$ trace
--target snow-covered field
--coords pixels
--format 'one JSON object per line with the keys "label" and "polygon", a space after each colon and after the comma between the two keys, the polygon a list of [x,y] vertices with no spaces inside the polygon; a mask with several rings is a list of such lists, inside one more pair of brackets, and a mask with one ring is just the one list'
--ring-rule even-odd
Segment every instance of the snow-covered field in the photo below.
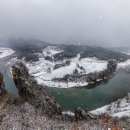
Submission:
{"label": "snow-covered field", "polygon": [[92,114],[99,115],[105,113],[106,113],[114,117],[116,117],[116,116],[120,118],[125,116],[130,117],[130,94],[128,94],[128,96],[122,99],[118,99],[117,101],[112,103],[109,105],[107,105],[103,107],[97,109],[93,111],[91,111]]}
{"label": "snow-covered field", "polygon": [[118,63],[117,69],[118,68],[119,69],[120,68],[124,68],[130,66],[130,60],[126,60],[128,61]]}
{"label": "snow-covered field", "polygon": [[[31,63],[27,62],[25,63],[28,69],[29,69],[29,73],[33,75],[36,79],[39,84],[42,84],[51,87],[57,87],[66,88],[78,86],[84,86],[89,84],[86,82],[80,81],[82,82],[60,82],[52,81],[52,79],[57,78],[63,78],[64,76],[69,74],[70,75],[74,73],[75,69],[79,70],[78,71],[78,73],[87,74],[91,73],[92,72],[99,72],[107,68],[107,63],[106,61],[102,61],[95,58],[86,58],[80,59],[80,54],[77,55],[77,57],[70,59],[70,64],[68,65],[63,66],[59,68],[55,69],[54,68],[56,64],[64,64],[69,59],[66,59],[62,61],[56,62],[45,60],[44,56],[48,55],[52,57],[53,57],[53,55],[61,52],[63,50],[59,50],[52,47],[48,47],[44,49],[42,54],[39,54],[39,58],[40,57],[38,62],[33,62]],[[82,70],[81,68],[82,66]]]}
{"label": "snow-covered field", "polygon": [[125,54],[130,55],[130,52],[121,52]]}
{"label": "snow-covered field", "polygon": [[0,58],[3,58],[13,54],[14,52],[12,49],[8,48],[4,48],[0,47]]}

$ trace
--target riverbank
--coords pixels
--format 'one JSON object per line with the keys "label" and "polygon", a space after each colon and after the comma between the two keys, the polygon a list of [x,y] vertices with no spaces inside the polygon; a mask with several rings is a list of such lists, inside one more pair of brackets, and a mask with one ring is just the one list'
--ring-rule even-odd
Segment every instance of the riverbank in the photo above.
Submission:
{"label": "riverbank", "polygon": [[15,53],[15,51],[9,48],[6,48],[0,47],[0,59],[4,58],[11,55]]}
{"label": "riverbank", "polygon": [[7,92],[17,97],[19,96],[17,88],[16,88],[11,74],[10,71],[11,66],[9,65],[8,64],[9,60],[10,62],[10,57],[8,57],[0,59],[0,72],[2,73],[4,80],[5,86],[5,90],[6,88]]}

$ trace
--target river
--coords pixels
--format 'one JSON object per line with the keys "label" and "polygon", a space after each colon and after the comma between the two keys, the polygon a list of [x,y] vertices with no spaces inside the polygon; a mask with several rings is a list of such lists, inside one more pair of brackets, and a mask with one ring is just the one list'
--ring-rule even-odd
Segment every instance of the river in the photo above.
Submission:
{"label": "river", "polygon": [[124,70],[120,70],[120,71],[116,73],[116,75],[112,77],[109,81],[105,81],[99,84],[90,85],[85,87],[72,88],[66,89],[54,88],[50,88],[52,92],[52,93],[61,104],[64,109],[67,110],[73,110],[77,107],[85,108],[85,109],[87,108],[91,110],[98,108],[113,102],[120,98],[122,98],[128,94],[129,91],[130,93],[130,73],[128,73]]}
{"label": "river", "polygon": [[7,65],[8,61],[8,58],[3,58],[5,59],[0,59],[0,72],[3,74],[4,78],[5,89],[11,94],[15,95],[16,97],[19,96],[17,88],[16,88],[12,78],[9,70],[9,66]]}
{"label": "river", "polygon": [[[108,81],[103,81],[102,83],[98,84],[90,85],[85,87],[71,88],[66,89],[56,88],[49,88],[54,96],[55,96],[57,100],[62,106],[64,110],[73,110],[78,107],[85,108],[85,109],[87,108],[91,110],[101,107],[110,103],[117,100],[117,99],[122,98],[128,94],[129,91],[130,93],[130,73],[129,73],[124,70],[120,70]],[[5,64],[7,64],[8,60],[4,59],[0,59],[0,70],[4,76],[4,78],[5,86],[8,92],[16,96],[18,96],[18,91],[9,73],[9,67]]]}

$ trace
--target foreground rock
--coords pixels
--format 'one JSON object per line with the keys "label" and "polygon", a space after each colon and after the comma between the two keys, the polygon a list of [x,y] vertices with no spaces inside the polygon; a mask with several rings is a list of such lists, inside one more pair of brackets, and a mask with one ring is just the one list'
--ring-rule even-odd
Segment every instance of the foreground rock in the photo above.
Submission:
{"label": "foreground rock", "polygon": [[[126,128],[126,129],[130,128],[130,122],[124,119],[114,118],[108,115],[102,115],[101,118],[82,120],[79,121],[79,120],[71,122],[66,120],[67,119],[55,118],[50,118],[44,115],[42,111],[40,109],[36,109],[35,106],[34,106],[27,102],[21,102],[20,99],[16,99],[8,95],[4,95],[0,103],[0,130],[86,130],[84,129],[91,130],[105,130],[108,128]],[[83,115],[84,109],[83,111],[79,109],[78,108],[78,113],[80,113],[80,111]]]}
{"label": "foreground rock", "polygon": [[4,84],[3,77],[3,76],[0,72],[0,96],[4,96],[2,95],[6,94],[5,86]]}
{"label": "foreground rock", "polygon": [[25,66],[21,63],[18,63],[17,66],[13,66],[12,69],[13,78],[16,86],[19,92],[19,94],[24,100],[29,102],[31,104],[37,108],[38,108],[42,109],[43,113],[48,115],[49,116],[57,115],[61,115],[61,107],[59,103],[52,97],[50,93],[47,89],[46,87],[38,85],[34,79],[29,75],[27,70]]}
{"label": "foreground rock", "polygon": [[[116,119],[111,117],[107,115],[102,115],[101,118],[85,120],[76,121],[72,122],[61,119],[49,118],[43,114],[40,110],[35,108],[35,107],[28,103],[27,102],[18,104],[9,103],[10,98],[8,95],[8,98],[3,97],[2,106],[0,103],[0,129],[3,130],[86,130],[84,129],[91,130],[105,130],[108,128],[126,128],[126,129],[130,128],[130,122],[129,122],[124,119]],[[5,100],[6,98],[6,102]]]}

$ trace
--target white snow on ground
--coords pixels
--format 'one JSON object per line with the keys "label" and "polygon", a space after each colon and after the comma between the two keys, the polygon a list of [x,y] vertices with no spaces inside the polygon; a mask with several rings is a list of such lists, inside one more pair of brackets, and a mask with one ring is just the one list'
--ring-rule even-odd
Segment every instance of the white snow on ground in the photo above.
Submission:
{"label": "white snow on ground", "polygon": [[[31,63],[27,62],[25,63],[28,69],[29,69],[29,73],[33,75],[36,79],[39,84],[42,84],[51,87],[57,87],[66,88],[78,86],[84,86],[89,84],[86,82],[80,81],[82,82],[67,82],[69,83],[63,82],[55,82],[51,80],[54,78],[62,78],[66,75],[69,74],[73,74],[74,70],[77,69],[79,74],[80,73],[88,74],[92,72],[98,72],[103,70],[107,68],[107,61],[102,61],[95,58],[84,58],[80,60],[80,54],[77,55],[77,57],[70,59],[70,64],[65,66],[63,66],[57,69],[54,69],[54,66],[57,64],[62,64],[66,62],[67,60],[67,59],[62,61],[56,62],[45,60],[44,56],[45,57],[48,54],[50,55],[48,56],[54,56],[52,55],[57,54],[63,51],[53,47],[48,47],[43,50],[43,54],[41,54],[38,62],[33,62]],[[83,66],[84,70],[80,69],[81,66],[82,68]],[[50,52],[48,53],[46,52]]]}
{"label": "white snow on ground", "polygon": [[120,118],[125,116],[130,117],[130,95],[129,93],[126,99],[126,97],[122,99],[118,99],[117,101],[112,103],[109,105],[107,105],[105,106],[92,111],[91,112],[92,114],[99,115],[105,113],[106,113],[114,117],[116,117],[116,116]]}
{"label": "white snow on ground", "polygon": [[62,114],[65,115],[74,116],[75,114],[73,112],[69,111],[63,111]]}
{"label": "white snow on ground", "polygon": [[53,57],[53,55],[63,52],[63,50],[61,50],[54,46],[50,46],[46,47],[44,50],[43,48],[43,53],[41,54],[39,54],[39,56],[44,57],[44,56],[48,56]]}
{"label": "white snow on ground", "polygon": [[125,54],[130,55],[130,52],[121,52]]}
{"label": "white snow on ground", "polygon": [[126,60],[128,61],[118,63],[118,68],[117,66],[118,70],[120,68],[124,68],[130,66],[130,60]]}
{"label": "white snow on ground", "polygon": [[12,49],[8,48],[4,48],[0,47],[0,58],[3,58],[13,54],[14,52]]}

